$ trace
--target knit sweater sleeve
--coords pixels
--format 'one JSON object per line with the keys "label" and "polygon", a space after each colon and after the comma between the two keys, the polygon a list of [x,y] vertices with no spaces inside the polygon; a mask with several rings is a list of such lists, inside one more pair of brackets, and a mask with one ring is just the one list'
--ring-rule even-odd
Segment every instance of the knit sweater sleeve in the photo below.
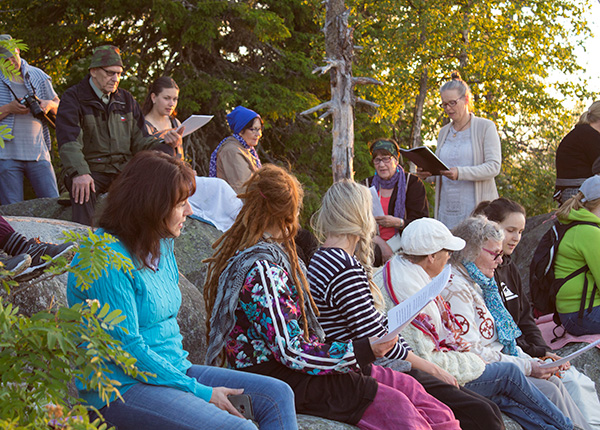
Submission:
{"label": "knit sweater sleeve", "polygon": [[[188,376],[172,364],[169,360],[153,351],[140,332],[138,307],[136,301],[136,286],[131,276],[119,270],[107,268],[100,278],[92,283],[86,294],[87,297],[97,299],[102,306],[108,304],[111,310],[121,310],[122,314],[127,317],[120,323],[118,328],[110,332],[111,336],[121,342],[121,347],[137,360],[136,365],[138,369],[156,375],[148,377],[147,381],[140,377],[139,381],[149,384],[169,387],[192,393],[196,396],[208,402],[212,395],[212,388],[199,383],[196,379]],[[156,299],[155,307],[161,307],[161,296],[156,294],[148,294],[146,300]],[[174,261],[171,267],[176,267]],[[162,258],[169,258],[167,255]]]}
{"label": "knit sweater sleeve", "polygon": [[411,345],[415,354],[428,361],[434,363],[454,376],[461,386],[480,377],[485,369],[485,363],[480,357],[471,352],[447,351],[443,352],[435,349],[435,345],[432,339],[410,323],[402,332],[404,337]]}
{"label": "knit sweater sleeve", "polygon": [[[278,265],[265,261],[257,261],[249,272],[244,282],[245,286],[239,294],[239,303],[249,321],[264,340],[276,360],[285,366],[304,373],[319,375],[359,371],[359,363],[354,351],[353,342],[342,342],[322,343],[312,334],[307,341],[304,336],[302,312],[296,297],[296,289],[286,271]],[[261,351],[255,351],[256,354],[265,354]]]}
{"label": "knit sweater sleeve", "polygon": [[483,163],[472,166],[464,166],[458,167],[458,180],[480,181],[494,178],[500,173],[502,157],[501,154],[501,145],[499,136],[495,124],[491,121],[479,118],[476,118],[478,122],[478,129],[477,136],[474,136],[477,140],[476,144],[482,149],[483,155]]}

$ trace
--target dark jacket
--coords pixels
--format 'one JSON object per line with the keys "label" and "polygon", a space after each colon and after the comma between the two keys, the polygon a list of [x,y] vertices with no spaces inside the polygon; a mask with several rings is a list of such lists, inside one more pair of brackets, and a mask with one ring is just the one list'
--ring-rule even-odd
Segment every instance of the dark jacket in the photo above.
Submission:
{"label": "dark jacket", "polygon": [[78,84],[70,88],[63,94],[58,110],[56,122],[56,132],[60,155],[65,175],[72,177],[77,175],[90,174],[90,172],[119,173],[135,153],[158,145],[159,139],[148,135],[145,129],[143,116],[137,102],[127,90],[119,89],[113,93],[109,104],[105,105],[97,96],[89,82],[90,74]]}
{"label": "dark jacket", "polygon": [[[417,219],[425,217],[429,217],[429,207],[424,184],[417,176],[407,173],[404,174],[408,176],[406,192],[405,207],[404,228],[411,222]],[[389,201],[388,214],[393,215],[397,197],[398,197],[398,187],[395,186]],[[374,177],[372,176],[366,179],[367,184],[370,188]]]}
{"label": "dark jacket", "polygon": [[[562,139],[557,149],[555,161],[556,165],[557,179],[570,179],[587,178],[593,176],[592,167],[593,163],[600,157],[600,132],[597,131],[588,124],[579,124]],[[558,190],[566,187],[557,187]]]}
{"label": "dark jacket", "polygon": [[523,333],[517,340],[517,344],[528,354],[534,357],[543,357],[551,349],[544,340],[539,329],[534,320],[529,300],[526,293],[523,291],[521,278],[517,267],[511,260],[509,256],[505,256],[503,262],[495,271],[495,278],[504,304]]}

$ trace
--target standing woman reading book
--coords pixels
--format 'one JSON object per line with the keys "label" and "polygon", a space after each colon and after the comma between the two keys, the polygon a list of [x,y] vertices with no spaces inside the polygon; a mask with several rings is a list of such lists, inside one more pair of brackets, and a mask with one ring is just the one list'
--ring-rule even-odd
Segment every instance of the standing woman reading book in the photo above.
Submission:
{"label": "standing woman reading book", "polygon": [[[145,118],[145,128],[148,134],[161,137],[168,131],[178,128],[181,123],[175,116],[175,110],[178,104],[179,92],[179,88],[176,83],[171,77],[163,76],[158,78],[151,84],[146,98],[142,107],[142,112]],[[183,149],[181,145],[175,149],[179,158],[183,158]]]}
{"label": "standing woman reading book", "polygon": [[111,379],[115,380],[123,399],[112,398],[108,407],[96,390],[79,388],[80,397],[89,405],[99,409],[106,420],[122,430],[138,430],[257,429],[252,423],[242,418],[228,399],[228,395],[245,393],[251,396],[256,420],[262,429],[285,430],[298,428],[293,405],[293,396],[289,387],[274,379],[210,366],[193,365],[187,360],[188,353],[182,348],[182,337],[176,317],[182,300],[178,284],[179,274],[174,254],[174,238],[179,236],[186,217],[192,213],[188,198],[195,190],[194,171],[182,161],[154,150],[137,153],[111,185],[104,210],[100,217],[98,234],[111,233],[117,240],[110,247],[124,256],[134,267],[131,273],[108,266],[86,291],[76,287],[76,279],[69,275],[67,297],[70,305],[98,299],[101,306],[108,304],[111,310],[120,310],[126,318],[110,333],[136,361],[139,370],[151,373],[147,380],[131,378],[113,363],[106,363]]}
{"label": "standing woman reading book", "polygon": [[[429,208],[424,184],[416,176],[404,171],[399,163],[400,157],[398,144],[393,139],[378,139],[369,143],[369,148],[376,172],[374,176],[366,179],[367,185],[375,187],[379,196],[384,215],[374,218],[378,226],[378,233],[373,240],[375,247],[374,266],[380,266],[392,257],[397,248],[393,244],[393,239],[398,242],[402,230],[411,222],[416,219],[429,216]],[[388,243],[392,238],[391,245]]]}
{"label": "standing woman reading book", "polygon": [[[441,129],[438,137],[436,154],[450,169],[441,172],[441,176],[435,177],[435,217],[451,229],[468,217],[480,201],[497,199],[498,195],[494,178],[499,174],[501,166],[501,146],[496,127],[492,121],[475,116],[472,112],[473,97],[469,87],[460,77],[459,72],[452,72],[452,78],[440,88],[441,106],[452,121]],[[422,180],[431,177],[431,172],[421,170],[416,173]]]}
{"label": "standing woman reading book", "polygon": [[214,244],[215,254],[207,260],[209,264],[204,293],[208,313],[209,343],[206,358],[208,364],[216,364],[224,360],[230,368],[273,376],[288,383],[294,391],[297,412],[309,414],[354,424],[363,429],[459,429],[458,421],[447,407],[432,397],[411,376],[369,364],[377,357],[381,357],[397,343],[398,337],[373,345],[374,338],[354,339],[350,341],[325,343],[322,329],[316,320],[316,307],[309,290],[304,266],[297,256],[294,239],[298,226],[298,214],[302,204],[303,190],[297,179],[279,167],[267,165],[253,174],[240,197],[244,204],[233,226]]}

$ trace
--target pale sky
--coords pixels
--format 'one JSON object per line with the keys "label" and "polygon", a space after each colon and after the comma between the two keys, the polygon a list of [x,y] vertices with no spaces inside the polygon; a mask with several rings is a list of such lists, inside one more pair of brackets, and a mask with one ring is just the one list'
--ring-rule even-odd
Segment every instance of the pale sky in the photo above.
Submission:
{"label": "pale sky", "polygon": [[[587,70],[580,75],[588,80],[589,89],[600,94],[600,0],[593,0],[588,21],[589,28],[592,30],[593,36],[585,43],[586,49],[577,49],[576,53],[581,65]],[[593,100],[586,100],[586,106],[590,105]]]}

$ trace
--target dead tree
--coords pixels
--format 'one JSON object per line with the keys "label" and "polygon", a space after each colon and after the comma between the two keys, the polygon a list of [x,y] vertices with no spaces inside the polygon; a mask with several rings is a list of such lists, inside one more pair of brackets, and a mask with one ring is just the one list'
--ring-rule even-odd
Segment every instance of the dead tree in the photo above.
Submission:
{"label": "dead tree", "polygon": [[354,147],[354,106],[356,102],[363,103],[377,108],[378,104],[354,96],[354,86],[361,84],[375,84],[382,85],[382,83],[372,78],[352,77],[352,66],[354,54],[353,35],[353,29],[348,26],[349,10],[345,8],[344,0],[325,0],[326,8],[326,17],[324,29],[326,50],[325,66],[316,68],[313,73],[319,72],[323,74],[330,71],[331,100],[300,113],[305,116],[324,109],[324,113],[320,115],[319,120],[331,115],[333,123],[332,170],[334,183],[344,178],[353,179],[354,171],[353,167]]}

